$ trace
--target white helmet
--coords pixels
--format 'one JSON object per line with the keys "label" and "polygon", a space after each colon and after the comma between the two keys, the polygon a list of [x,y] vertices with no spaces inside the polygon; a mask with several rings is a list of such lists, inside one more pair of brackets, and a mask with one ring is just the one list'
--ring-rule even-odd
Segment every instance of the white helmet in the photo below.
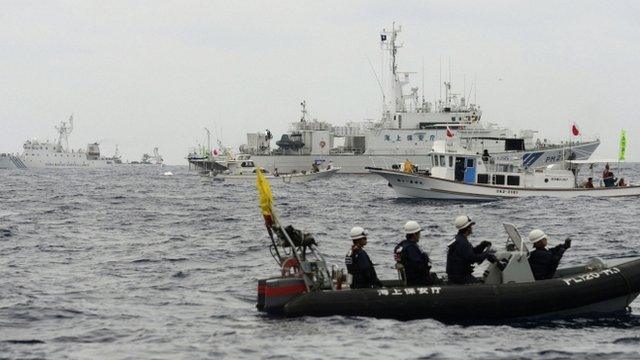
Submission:
{"label": "white helmet", "polygon": [[422,230],[419,224],[415,221],[408,221],[404,226],[404,230],[405,234],[413,234],[421,231]]}
{"label": "white helmet", "polygon": [[356,240],[358,239],[365,238],[367,235],[368,234],[364,228],[357,226],[355,227],[353,227],[350,232],[350,236],[352,240]]}
{"label": "white helmet", "polygon": [[531,231],[529,235],[529,241],[533,244],[545,238],[547,238],[547,236],[542,230],[538,229],[535,229]]}
{"label": "white helmet", "polygon": [[460,230],[467,228],[468,226],[475,225],[475,221],[474,223],[469,217],[465,215],[462,215],[455,218],[454,224],[457,229]]}

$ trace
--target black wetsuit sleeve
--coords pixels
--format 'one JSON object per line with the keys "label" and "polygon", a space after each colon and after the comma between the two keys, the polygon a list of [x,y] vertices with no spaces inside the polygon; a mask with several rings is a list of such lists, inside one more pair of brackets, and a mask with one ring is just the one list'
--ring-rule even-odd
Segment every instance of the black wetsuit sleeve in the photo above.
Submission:
{"label": "black wetsuit sleeve", "polygon": [[553,277],[561,260],[564,253],[566,249],[565,249],[564,245],[558,245],[555,247],[550,249],[550,255],[551,253],[550,259],[547,270],[546,278],[549,279]]}
{"label": "black wetsuit sleeve", "polygon": [[483,253],[476,253],[474,248],[468,243],[461,243],[458,249],[460,257],[467,263],[480,263],[486,259],[487,254]]}
{"label": "black wetsuit sleeve", "polygon": [[480,254],[484,252],[489,245],[490,244],[485,242],[478,245],[473,248],[473,252],[476,254]]}

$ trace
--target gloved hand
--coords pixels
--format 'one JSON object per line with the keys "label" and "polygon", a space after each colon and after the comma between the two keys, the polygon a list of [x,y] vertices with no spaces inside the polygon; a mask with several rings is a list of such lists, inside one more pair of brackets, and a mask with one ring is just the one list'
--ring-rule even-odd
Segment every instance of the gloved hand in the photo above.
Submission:
{"label": "gloved hand", "polygon": [[503,259],[499,261],[496,264],[500,271],[504,271],[504,270],[507,266],[509,262],[507,259]]}
{"label": "gloved hand", "polygon": [[485,240],[480,243],[480,246],[484,249],[490,248],[492,244],[491,242]]}
{"label": "gloved hand", "polygon": [[496,263],[498,261],[495,255],[491,254],[488,254],[486,258],[488,261],[492,263]]}
{"label": "gloved hand", "polygon": [[571,246],[571,242],[572,242],[571,238],[566,238],[568,239],[565,239],[564,243],[564,247],[565,249],[569,249]]}

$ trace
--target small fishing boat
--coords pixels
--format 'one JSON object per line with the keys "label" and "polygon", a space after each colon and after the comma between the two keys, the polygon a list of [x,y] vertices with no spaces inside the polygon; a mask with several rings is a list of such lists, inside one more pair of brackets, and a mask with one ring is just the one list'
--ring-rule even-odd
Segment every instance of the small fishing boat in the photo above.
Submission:
{"label": "small fishing boat", "polygon": [[559,269],[553,279],[535,281],[528,261],[528,250],[516,227],[511,224],[503,224],[508,235],[504,250],[494,253],[499,262],[489,265],[482,278],[482,283],[467,285],[449,284],[445,278],[439,284],[420,286],[407,286],[401,279],[382,281],[383,288],[351,289],[344,282],[344,271],[333,268],[330,272],[313,236],[289,226],[283,227],[273,208],[273,200],[268,181],[258,173],[258,188],[260,195],[260,204],[271,243],[270,250],[280,269],[278,276],[258,280],[257,309],[268,314],[292,317],[303,316],[361,316],[407,320],[429,318],[450,322],[487,322],[526,318],[553,317],[600,316],[613,313],[627,313],[629,304],[640,294],[640,257],[605,261],[593,259],[581,265]]}
{"label": "small fishing boat", "polygon": [[[249,155],[244,154],[217,164],[218,168],[215,170],[201,172],[202,176],[211,178],[220,181],[252,181],[256,179],[256,174],[259,170],[251,159]],[[330,165],[322,170],[315,164],[310,171],[304,170],[286,174],[270,173],[264,169],[260,169],[265,175],[269,179],[286,183],[304,182],[331,177],[341,169],[338,167],[334,167]]]}
{"label": "small fishing boat", "polygon": [[[402,170],[367,167],[368,172],[384,177],[388,183],[399,195],[407,197],[444,200],[489,201],[507,198],[542,196],[563,198],[588,197],[619,197],[640,195],[640,186],[627,184],[613,178],[602,179],[600,184],[589,183],[577,184],[581,168],[587,164],[592,173],[595,165],[602,163],[613,163],[617,160],[600,161],[596,160],[570,160],[543,168],[530,169],[523,165],[523,161],[497,161],[488,154],[473,153],[461,147],[438,141],[434,146],[430,155],[432,167],[429,171],[414,172],[409,163]],[[596,177],[591,173],[591,179]]]}

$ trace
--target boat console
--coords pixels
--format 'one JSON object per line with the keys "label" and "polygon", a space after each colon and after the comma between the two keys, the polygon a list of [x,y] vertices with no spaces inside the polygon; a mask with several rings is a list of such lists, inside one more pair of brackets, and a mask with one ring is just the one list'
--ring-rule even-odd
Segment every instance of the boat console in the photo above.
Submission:
{"label": "boat console", "polygon": [[535,280],[528,261],[528,250],[524,241],[515,225],[508,223],[504,223],[503,225],[508,235],[507,243],[504,251],[496,251],[495,256],[502,264],[494,263],[489,266],[484,274],[484,284],[491,284],[524,283],[536,281]]}

